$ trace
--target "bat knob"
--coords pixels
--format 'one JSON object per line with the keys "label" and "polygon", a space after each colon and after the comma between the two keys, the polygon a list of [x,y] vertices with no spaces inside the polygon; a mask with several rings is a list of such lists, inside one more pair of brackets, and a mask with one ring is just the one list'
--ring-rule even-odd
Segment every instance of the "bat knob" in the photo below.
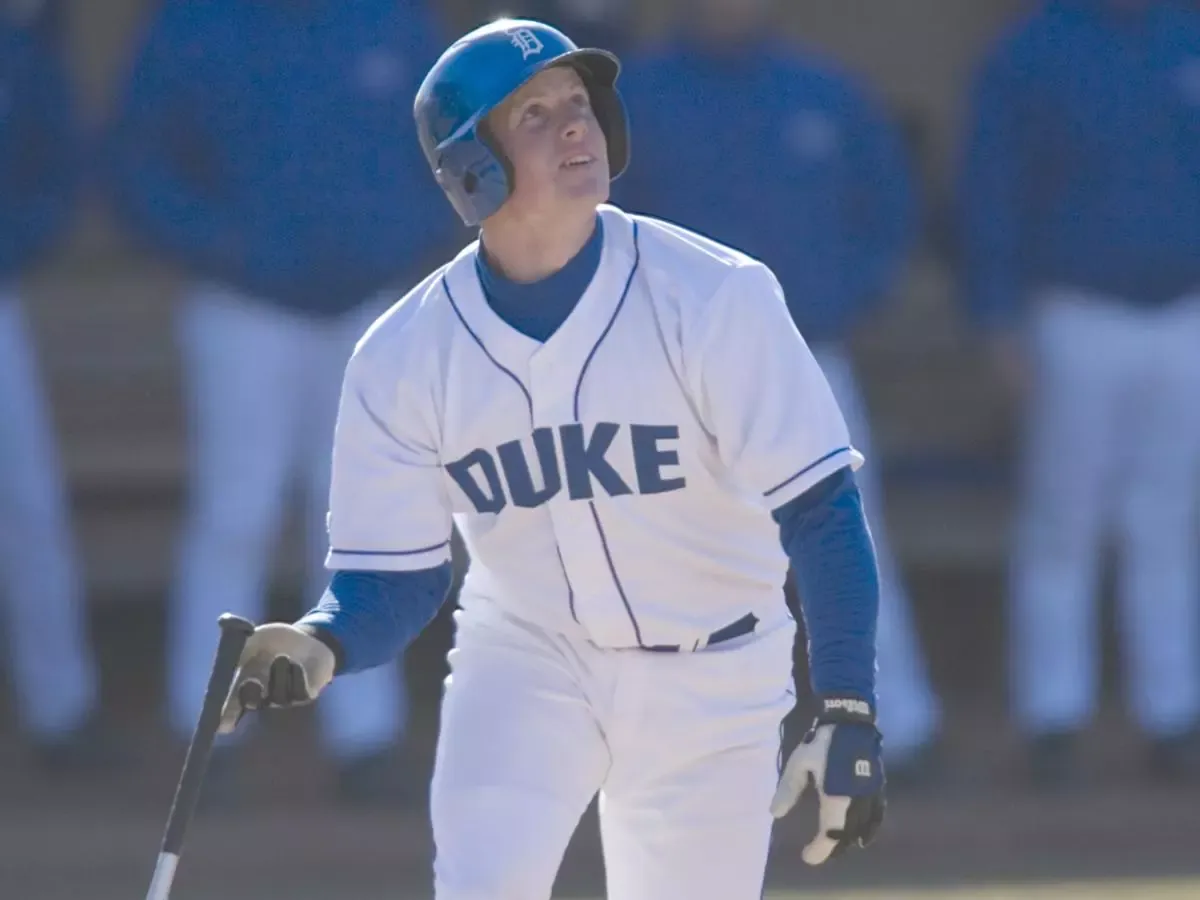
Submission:
{"label": "bat knob", "polygon": [[231,613],[225,613],[220,616],[218,622],[222,630],[239,632],[248,636],[254,632],[256,628],[254,623],[244,618]]}

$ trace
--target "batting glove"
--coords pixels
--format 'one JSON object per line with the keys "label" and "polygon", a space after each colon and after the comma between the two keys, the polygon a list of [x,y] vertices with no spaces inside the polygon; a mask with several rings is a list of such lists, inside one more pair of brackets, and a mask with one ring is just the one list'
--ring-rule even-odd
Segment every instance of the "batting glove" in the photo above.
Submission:
{"label": "batting glove", "polygon": [[334,677],[337,659],[331,648],[307,631],[287,623],[272,623],[258,626],[246,642],[235,678],[223,710],[219,733],[231,733],[247,710],[300,705],[312,702]]}
{"label": "batting glove", "polygon": [[818,865],[854,846],[865,847],[872,841],[883,820],[885,811],[885,777],[881,754],[881,739],[870,704],[858,698],[829,696],[821,699],[821,711],[801,742],[789,757],[771,805],[772,816],[780,819],[792,809],[810,785],[816,788],[819,806],[818,834],[803,850],[802,859],[810,865]]}

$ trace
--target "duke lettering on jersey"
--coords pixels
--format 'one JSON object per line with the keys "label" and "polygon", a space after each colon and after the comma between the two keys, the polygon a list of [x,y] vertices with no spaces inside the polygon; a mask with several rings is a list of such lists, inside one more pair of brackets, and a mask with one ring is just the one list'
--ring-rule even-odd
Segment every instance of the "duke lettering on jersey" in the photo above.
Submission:
{"label": "duke lettering on jersey", "polygon": [[[634,424],[627,426],[602,421],[589,428],[578,424],[536,428],[529,439],[508,441],[496,447],[494,452],[479,447],[446,466],[446,470],[479,513],[499,513],[509,503],[522,508],[540,507],[565,488],[571,500],[593,499],[598,489],[609,496],[658,494],[680,490],[686,486],[686,478],[666,470],[679,465],[678,452],[672,447],[679,437],[679,426]],[[616,441],[628,441],[633,453],[634,472],[622,474],[607,457]]]}

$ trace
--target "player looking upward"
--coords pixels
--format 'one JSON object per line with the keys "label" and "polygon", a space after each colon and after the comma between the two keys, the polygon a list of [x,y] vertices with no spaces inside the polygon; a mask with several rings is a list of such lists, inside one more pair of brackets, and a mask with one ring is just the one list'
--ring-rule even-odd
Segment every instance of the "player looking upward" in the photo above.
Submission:
{"label": "player looking upward", "polygon": [[[471,32],[448,49],[425,78],[414,104],[418,134],[435,176],[465,223],[480,226],[480,238],[427,278],[370,328],[347,365],[334,444],[329,521],[331,583],[315,609],[296,624],[266,623],[249,640],[222,727],[233,729],[245,709],[308,703],[335,677],[393,660],[436,614],[450,585],[449,536],[457,525],[471,559],[459,598],[431,795],[437,900],[548,899],[569,838],[598,792],[609,896],[621,900],[759,900],[773,819],[788,812],[812,778],[821,802],[819,833],[803,854],[812,865],[872,838],[884,813],[881,739],[875,724],[875,632],[879,575],[853,472],[861,462],[824,376],[794,325],[773,272],[749,256],[667,222],[627,214],[606,200],[630,153],[616,57],[577,46],[556,29],[528,20],[500,20]],[[791,707],[794,626],[782,593],[789,560],[797,575],[819,716],[779,777],[780,723]]]}

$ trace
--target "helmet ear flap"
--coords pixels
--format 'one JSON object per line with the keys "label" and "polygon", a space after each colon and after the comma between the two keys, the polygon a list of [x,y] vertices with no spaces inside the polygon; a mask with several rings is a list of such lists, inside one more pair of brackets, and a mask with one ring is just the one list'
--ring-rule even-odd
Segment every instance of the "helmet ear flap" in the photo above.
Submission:
{"label": "helmet ear flap", "polygon": [[506,167],[485,143],[477,137],[454,142],[441,150],[434,173],[437,181],[446,193],[452,205],[467,226],[474,226],[494,213],[508,196],[509,182]]}
{"label": "helmet ear flap", "polygon": [[478,124],[476,128],[476,136],[478,141],[489,150],[494,158],[502,167],[507,183],[507,187],[510,191],[515,183],[515,172],[511,162],[504,152],[488,118],[484,117]]}

